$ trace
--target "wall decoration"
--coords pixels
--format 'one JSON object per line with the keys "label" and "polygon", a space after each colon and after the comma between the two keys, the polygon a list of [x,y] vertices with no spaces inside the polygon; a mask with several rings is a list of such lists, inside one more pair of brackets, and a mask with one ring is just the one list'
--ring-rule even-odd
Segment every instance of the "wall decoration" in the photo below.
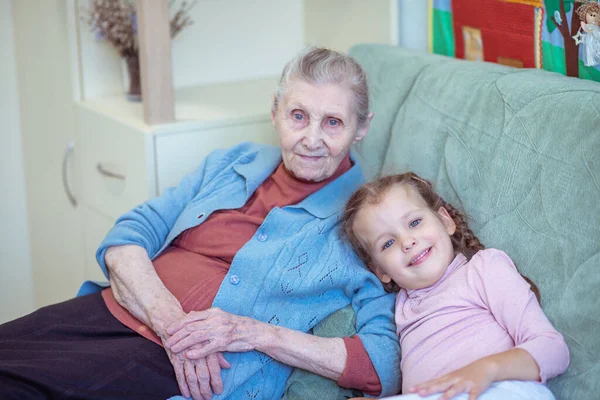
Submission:
{"label": "wall decoration", "polygon": [[471,60],[480,60],[508,65],[515,67],[538,68],[561,73],[569,76],[600,81],[600,0],[476,0],[430,0],[430,52]]}
{"label": "wall decoration", "polygon": [[593,66],[600,65],[600,3],[593,1],[586,1],[576,11],[581,21],[581,27],[573,38],[577,45],[581,45],[582,51],[580,52],[582,60],[585,66]]}

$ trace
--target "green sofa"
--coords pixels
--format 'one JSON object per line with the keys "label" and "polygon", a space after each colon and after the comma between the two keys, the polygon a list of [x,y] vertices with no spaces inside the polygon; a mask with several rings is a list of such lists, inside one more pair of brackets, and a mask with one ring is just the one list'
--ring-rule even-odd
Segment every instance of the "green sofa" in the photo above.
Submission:
{"label": "green sofa", "polygon": [[486,246],[500,248],[509,254],[523,273],[533,279],[541,290],[543,308],[551,321],[564,336],[571,352],[571,364],[567,372],[547,384],[559,399],[600,399],[600,84],[544,71],[515,69],[494,64],[470,62],[382,45],[357,45],[350,52],[363,66],[368,74],[374,118],[369,134],[356,148],[368,177],[411,170],[432,181],[443,197],[466,213],[471,227]]}

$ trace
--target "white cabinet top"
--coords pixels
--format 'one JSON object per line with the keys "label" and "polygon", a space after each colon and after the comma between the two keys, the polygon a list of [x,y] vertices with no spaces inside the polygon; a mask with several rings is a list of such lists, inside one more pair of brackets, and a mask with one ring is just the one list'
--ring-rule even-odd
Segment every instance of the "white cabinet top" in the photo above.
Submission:
{"label": "white cabinet top", "polygon": [[140,131],[158,135],[173,133],[191,129],[205,129],[214,127],[266,121],[270,118],[270,114],[272,98],[276,88],[278,77],[267,78],[182,88],[175,91],[175,104],[176,122],[168,124],[151,126],[144,123],[142,103],[131,102],[126,99],[124,94],[110,95],[88,99],[78,104],[82,106],[119,122]]}

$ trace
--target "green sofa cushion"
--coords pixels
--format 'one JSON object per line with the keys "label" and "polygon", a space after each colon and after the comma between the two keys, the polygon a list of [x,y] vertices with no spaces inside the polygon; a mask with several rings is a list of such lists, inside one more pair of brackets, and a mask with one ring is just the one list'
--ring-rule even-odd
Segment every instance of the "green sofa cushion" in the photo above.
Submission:
{"label": "green sofa cushion", "polygon": [[[287,382],[284,394],[280,400],[304,400],[315,399],[344,400],[353,397],[359,397],[363,395],[361,391],[340,387],[335,381],[301,369],[296,367]],[[312,334],[321,337],[340,337],[353,336],[356,332],[356,315],[351,305],[345,307],[336,311],[315,326],[312,330]]]}
{"label": "green sofa cushion", "polygon": [[597,398],[600,391],[600,229],[600,84],[566,77],[545,71],[514,69],[493,64],[469,62],[382,45],[358,45],[350,53],[365,67],[371,87],[372,105],[375,116],[370,133],[355,149],[367,164],[367,174],[371,177],[377,173],[386,174],[411,170],[432,181],[445,199],[465,212],[474,231],[486,246],[500,248],[509,254],[523,273],[533,279],[541,290],[543,307],[550,320],[564,336],[571,352],[571,365],[565,374],[549,382],[549,386],[559,399]]}

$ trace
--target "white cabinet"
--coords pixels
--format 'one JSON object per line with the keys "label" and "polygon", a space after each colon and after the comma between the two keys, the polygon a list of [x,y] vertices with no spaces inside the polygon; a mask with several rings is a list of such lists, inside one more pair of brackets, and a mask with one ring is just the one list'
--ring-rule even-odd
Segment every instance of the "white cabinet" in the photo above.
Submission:
{"label": "white cabinet", "polygon": [[176,185],[181,178],[200,164],[201,160],[214,149],[228,147],[244,141],[277,144],[278,140],[270,118],[270,100],[276,84],[276,78],[255,80],[190,88],[176,93],[178,97],[176,112],[179,121],[171,124],[150,126],[141,122],[141,104],[128,102],[121,96],[106,97],[78,103],[76,107],[78,136],[76,148],[76,165],[80,178],[80,192],[78,196],[83,223],[85,263],[83,267],[85,279],[104,280],[95,259],[95,252],[99,244],[118,216],[139,204],[163,192],[167,187]]}
{"label": "white cabinet", "polygon": [[89,108],[84,105],[77,108],[78,118],[79,142],[78,146],[79,156],[79,168],[81,175],[81,200],[84,205],[103,213],[108,217],[115,218],[125,210],[144,200],[154,193],[152,186],[154,178],[152,138],[151,134],[135,130]]}

